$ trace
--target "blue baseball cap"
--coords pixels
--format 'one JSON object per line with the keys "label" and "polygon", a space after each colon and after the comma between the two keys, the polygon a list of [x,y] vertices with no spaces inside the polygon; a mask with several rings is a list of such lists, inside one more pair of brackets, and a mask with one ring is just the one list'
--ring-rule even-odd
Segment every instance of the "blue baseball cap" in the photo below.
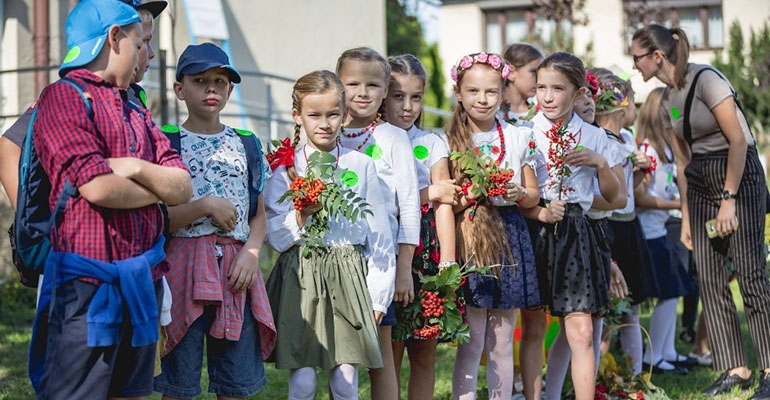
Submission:
{"label": "blue baseball cap", "polygon": [[70,13],[66,22],[66,34],[68,51],[59,70],[59,75],[63,76],[68,70],[86,65],[95,59],[101,51],[106,40],[110,29],[114,25],[123,26],[142,21],[136,9],[122,1],[116,0],[80,0]]}
{"label": "blue baseball cap", "polygon": [[213,68],[223,68],[227,72],[232,83],[241,83],[241,77],[237,70],[230,64],[229,58],[223,50],[214,44],[209,42],[205,42],[198,45],[189,45],[182,53],[177,64],[176,79],[180,83],[183,75],[195,75]]}

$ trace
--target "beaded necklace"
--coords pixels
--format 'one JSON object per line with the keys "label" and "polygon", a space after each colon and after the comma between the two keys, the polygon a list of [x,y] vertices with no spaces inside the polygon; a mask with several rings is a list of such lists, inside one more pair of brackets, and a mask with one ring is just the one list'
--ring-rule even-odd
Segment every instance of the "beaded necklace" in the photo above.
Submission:
{"label": "beaded necklace", "polygon": [[[341,127],[341,136],[344,136],[348,138],[354,138],[359,137],[364,134],[368,132],[368,134],[362,143],[359,144],[355,149],[355,151],[360,151],[368,142],[372,136],[377,126],[381,120],[381,115],[382,114],[378,113],[375,119],[365,128],[361,132],[357,133],[350,134],[346,133],[344,127]],[[337,141],[339,146],[342,144],[341,138],[342,137],[338,136]]]}
{"label": "beaded necklace", "polygon": [[[495,162],[498,167],[503,160],[506,154],[505,140],[502,127],[499,121],[496,120],[496,127],[500,143],[500,152]],[[476,146],[476,150],[480,150],[480,146]]]}

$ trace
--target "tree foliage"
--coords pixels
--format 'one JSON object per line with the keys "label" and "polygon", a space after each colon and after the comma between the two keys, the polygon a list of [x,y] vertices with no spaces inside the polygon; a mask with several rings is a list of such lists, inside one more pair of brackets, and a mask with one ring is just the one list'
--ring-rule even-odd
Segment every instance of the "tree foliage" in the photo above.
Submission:
{"label": "tree foliage", "polygon": [[413,54],[419,58],[423,56],[424,42],[422,27],[416,17],[408,14],[404,4],[398,0],[386,0],[387,55]]}
{"label": "tree foliage", "polygon": [[588,24],[588,16],[582,12],[585,6],[586,0],[533,0],[534,10],[537,15],[554,22],[554,29],[548,40],[544,39],[542,33],[537,31],[527,37],[528,41],[539,46],[547,53],[558,51],[574,52],[574,41],[571,27]]}
{"label": "tree foliage", "polygon": [[724,73],[734,87],[742,104],[748,120],[760,148],[765,149],[770,146],[770,139],[768,135],[770,131],[770,28],[767,21],[758,31],[751,30],[747,49],[739,22],[735,20],[731,25],[729,32],[729,46],[726,52],[728,56],[724,59],[722,52],[718,50],[715,55],[714,66]]}
{"label": "tree foliage", "polygon": [[[445,74],[443,70],[443,65],[439,54],[438,43],[428,45],[425,54],[421,60],[426,70],[428,77],[425,90],[424,105],[432,107],[442,110],[449,110],[451,106],[444,92],[445,78]],[[445,123],[445,119],[441,115],[423,112],[423,126],[425,129],[436,128],[442,128]]]}

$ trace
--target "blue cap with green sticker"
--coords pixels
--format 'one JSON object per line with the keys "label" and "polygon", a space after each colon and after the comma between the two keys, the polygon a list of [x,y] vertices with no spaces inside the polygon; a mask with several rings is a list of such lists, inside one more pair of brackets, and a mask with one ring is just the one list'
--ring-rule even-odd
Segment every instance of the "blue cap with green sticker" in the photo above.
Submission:
{"label": "blue cap with green sticker", "polygon": [[110,28],[115,25],[122,27],[141,21],[139,14],[133,7],[119,0],[80,0],[68,16],[66,24],[66,34],[68,51],[59,70],[59,74],[62,78],[68,70],[84,66],[88,64],[98,56],[108,38]]}

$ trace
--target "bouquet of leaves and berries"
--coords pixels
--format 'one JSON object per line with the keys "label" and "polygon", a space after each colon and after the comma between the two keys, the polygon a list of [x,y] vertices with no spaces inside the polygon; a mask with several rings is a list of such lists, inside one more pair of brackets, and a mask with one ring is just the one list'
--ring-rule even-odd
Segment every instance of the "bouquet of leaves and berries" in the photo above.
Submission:
{"label": "bouquet of leaves and berries", "polygon": [[320,151],[316,151],[308,157],[308,165],[305,177],[296,177],[288,189],[279,200],[279,204],[289,199],[293,202],[295,210],[301,211],[310,206],[321,204],[321,209],[314,213],[310,223],[305,225],[302,235],[305,245],[302,252],[303,257],[308,255],[310,251],[323,249],[323,240],[329,229],[329,221],[339,222],[342,217],[354,224],[358,219],[372,214],[369,204],[362,199],[345,183],[358,179],[352,171],[337,168],[337,158],[332,154]]}
{"label": "bouquet of leaves and berries", "polygon": [[465,315],[465,300],[458,292],[460,288],[465,282],[467,275],[474,273],[486,273],[490,267],[462,266],[456,263],[442,269],[435,275],[418,275],[422,285],[414,300],[402,310],[397,323],[393,330],[393,340],[418,339],[437,339],[443,342],[454,342],[461,343],[469,341],[470,330]]}
{"label": "bouquet of leaves and berries", "polygon": [[469,220],[473,219],[478,204],[478,200],[484,197],[490,197],[501,196],[506,193],[505,185],[514,177],[514,170],[499,166],[491,157],[480,155],[479,149],[471,149],[463,152],[453,151],[451,155],[451,159],[459,163],[464,173],[468,176],[469,180],[462,185],[462,190],[465,195],[473,194],[474,200],[468,200],[471,204],[471,209],[468,215]]}
{"label": "bouquet of leaves and berries", "polygon": [[548,158],[547,169],[550,180],[548,187],[550,189],[556,188],[560,200],[575,189],[564,184],[565,179],[570,176],[572,172],[570,168],[566,163],[566,157],[569,152],[576,147],[578,141],[575,134],[568,131],[563,119],[559,119],[545,134],[551,144],[548,151]]}

